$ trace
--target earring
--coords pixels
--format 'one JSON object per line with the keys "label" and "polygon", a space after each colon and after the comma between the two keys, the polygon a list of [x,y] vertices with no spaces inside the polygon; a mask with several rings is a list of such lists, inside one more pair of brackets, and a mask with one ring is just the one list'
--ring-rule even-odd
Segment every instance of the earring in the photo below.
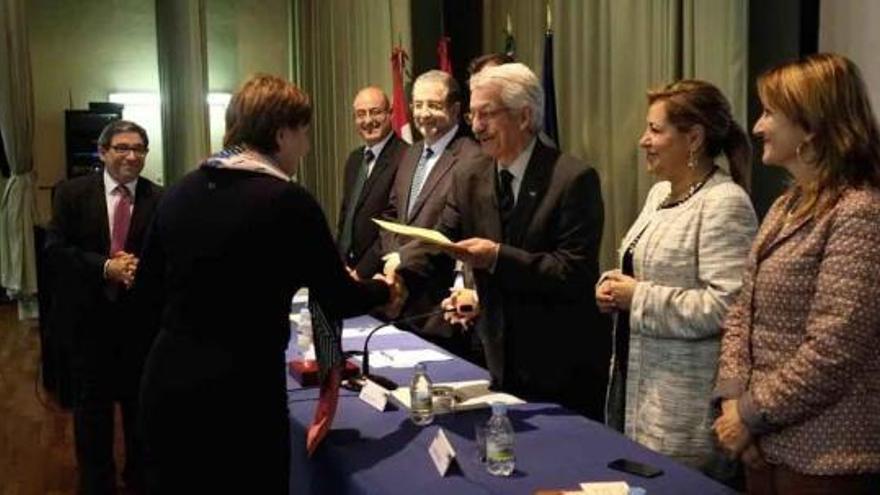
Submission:
{"label": "earring", "polygon": [[696,162],[694,157],[695,153],[693,149],[690,149],[688,153],[688,157],[687,166],[692,169],[696,167]]}

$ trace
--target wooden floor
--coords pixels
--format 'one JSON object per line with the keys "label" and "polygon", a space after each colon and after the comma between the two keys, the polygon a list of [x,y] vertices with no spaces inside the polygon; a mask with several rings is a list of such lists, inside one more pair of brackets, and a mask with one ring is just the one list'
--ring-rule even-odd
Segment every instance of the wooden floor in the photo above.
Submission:
{"label": "wooden floor", "polygon": [[[0,495],[54,495],[75,493],[77,476],[73,440],[72,414],[55,405],[41,387],[37,387],[40,357],[39,331],[36,322],[18,322],[15,304],[0,304]],[[117,417],[117,466],[121,466],[122,450]]]}

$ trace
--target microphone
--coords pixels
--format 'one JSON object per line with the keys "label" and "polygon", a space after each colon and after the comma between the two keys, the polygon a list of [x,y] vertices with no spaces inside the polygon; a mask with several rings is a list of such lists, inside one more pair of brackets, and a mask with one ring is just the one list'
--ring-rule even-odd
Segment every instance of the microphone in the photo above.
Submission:
{"label": "microphone", "polygon": [[[360,378],[369,379],[387,390],[395,390],[399,387],[395,382],[383,376],[371,374],[369,370],[369,343],[373,335],[379,330],[388,326],[403,323],[407,323],[417,320],[456,311],[455,307],[450,309],[434,311],[391,320],[375,327],[368,333],[364,344],[363,351],[349,351],[345,353],[347,357],[354,356],[360,354],[363,356],[361,366]],[[473,306],[469,305],[463,305],[458,308],[459,311],[466,312],[473,311]],[[351,382],[353,389],[360,389],[362,385]]]}

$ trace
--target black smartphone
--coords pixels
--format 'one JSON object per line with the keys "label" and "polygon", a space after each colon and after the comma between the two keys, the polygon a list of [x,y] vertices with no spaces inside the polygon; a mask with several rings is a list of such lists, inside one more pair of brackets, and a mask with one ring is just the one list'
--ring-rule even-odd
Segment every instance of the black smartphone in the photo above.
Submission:
{"label": "black smartphone", "polygon": [[642,463],[622,458],[609,462],[608,467],[612,469],[647,478],[653,478],[662,475],[663,471],[661,469]]}

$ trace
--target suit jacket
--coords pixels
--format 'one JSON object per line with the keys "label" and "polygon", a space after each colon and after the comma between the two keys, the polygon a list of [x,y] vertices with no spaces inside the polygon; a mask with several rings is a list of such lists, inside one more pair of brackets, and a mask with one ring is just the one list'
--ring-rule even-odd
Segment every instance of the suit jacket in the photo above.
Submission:
{"label": "suit jacket", "polygon": [[766,457],[800,473],[812,475],[844,475],[880,472],[880,318],[880,284],[876,275],[880,272],[880,192],[873,188],[845,190],[832,208],[820,217],[811,216],[790,222],[787,213],[792,206],[792,194],[785,194],[769,209],[749,254],[739,298],[725,319],[715,397],[719,399],[738,399],[738,411]]}
{"label": "suit jacket", "polygon": [[346,264],[355,269],[362,278],[368,278],[382,269],[381,241],[378,232],[378,226],[371,220],[381,216],[388,203],[390,190],[400,162],[409,146],[393,134],[390,139],[383,148],[358,198],[351,198],[359,170],[362,165],[364,146],[359,146],[351,152],[346,162],[344,181],[343,200],[338,220],[337,239],[341,237],[345,216],[352,201],[355,205],[350,252],[341,254]]}
{"label": "suit jacket", "polygon": [[[529,399],[558,402],[600,419],[607,378],[610,349],[610,335],[608,321],[600,316],[595,305],[593,287],[598,277],[598,253],[603,223],[603,210],[598,174],[583,163],[537,141],[528,164],[506,239],[503,233],[496,191],[496,167],[489,158],[478,158],[458,167],[438,228],[451,239],[480,237],[502,242],[494,270],[473,270],[482,309],[476,328],[484,347],[488,368],[496,385]],[[453,261],[445,255],[429,256],[424,248],[405,252],[400,271],[410,289],[417,293],[435,273],[450,269]]]}
{"label": "suit jacket", "polygon": [[[102,360],[113,345],[131,358],[129,371],[136,376],[152,337],[143,333],[134,316],[135,302],[131,292],[123,289],[109,290],[102,271],[110,248],[110,234],[103,174],[94,174],[63,182],[54,190],[53,215],[46,246],[48,260],[53,273],[53,302],[49,318],[52,335],[73,351],[75,359]],[[146,232],[162,194],[161,188],[142,176],[137,183],[131,221],[125,250],[140,258]]]}
{"label": "suit jacket", "polygon": [[[453,172],[456,167],[479,156],[481,152],[478,144],[463,131],[461,126],[458,133],[444,150],[427,177],[421,190],[415,201],[413,211],[409,214],[410,191],[414,175],[425,145],[424,141],[417,143],[408,150],[400,164],[384,217],[390,220],[407,225],[429,228],[434,228],[438,223],[452,185]],[[443,276],[432,279],[420,296],[409,299],[400,317],[408,317],[439,310],[440,303],[448,294],[453,281],[451,272]],[[454,327],[445,322],[441,315],[435,315],[424,320],[413,322],[413,328],[421,334],[449,337],[456,331]],[[398,251],[410,240],[382,230],[382,253]]]}

